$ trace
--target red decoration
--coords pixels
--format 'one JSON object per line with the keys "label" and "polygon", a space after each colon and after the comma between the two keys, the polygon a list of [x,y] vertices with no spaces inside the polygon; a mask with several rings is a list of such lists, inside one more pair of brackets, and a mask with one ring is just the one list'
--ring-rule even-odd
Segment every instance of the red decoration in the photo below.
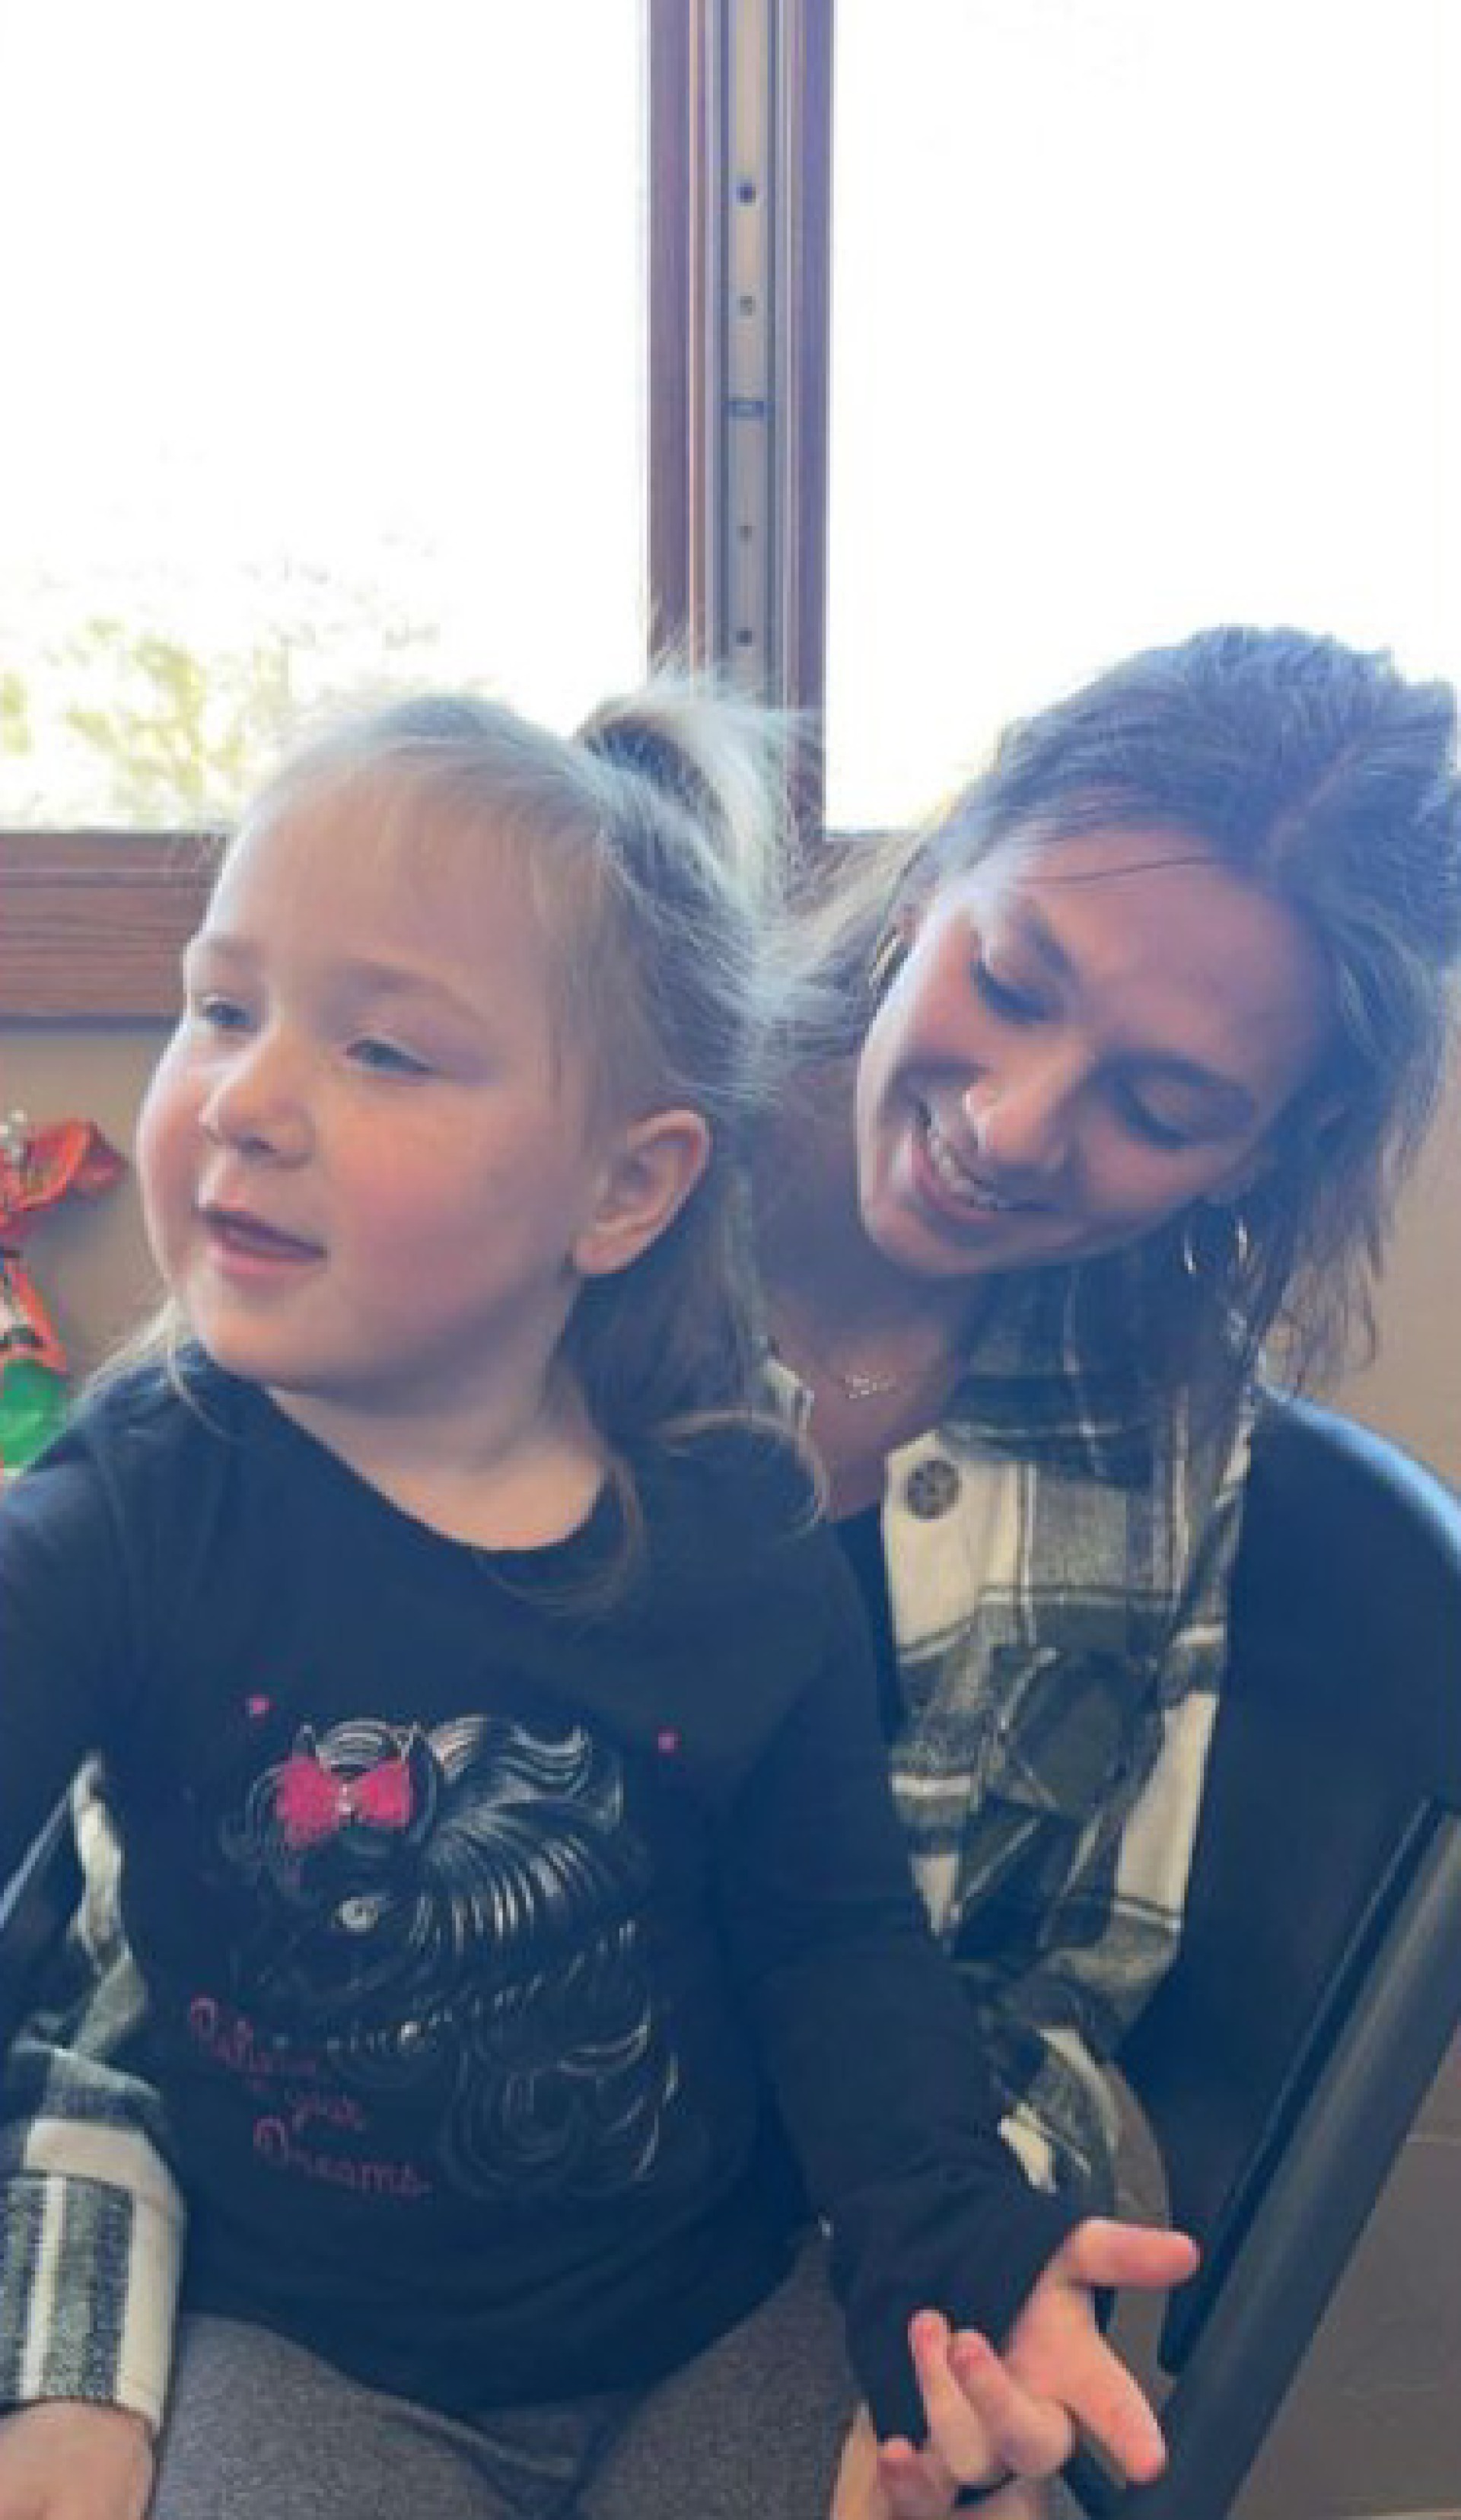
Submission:
{"label": "red decoration", "polygon": [[22,1113],[12,1113],[0,1129],[0,1469],[13,1470],[33,1457],[58,1429],[64,1415],[67,1357],[52,1321],[19,1254],[38,1219],[70,1197],[95,1195],[111,1187],[125,1169],[124,1161],[93,1122],[72,1119],[32,1127]]}

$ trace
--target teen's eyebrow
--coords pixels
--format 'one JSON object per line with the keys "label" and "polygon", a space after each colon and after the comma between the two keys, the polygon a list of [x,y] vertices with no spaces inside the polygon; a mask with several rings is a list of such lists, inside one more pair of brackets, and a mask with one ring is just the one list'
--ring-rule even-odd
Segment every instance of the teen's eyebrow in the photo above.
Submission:
{"label": "teen's eyebrow", "polygon": [[[1061,887],[1115,883],[1131,877],[1193,866],[1209,866],[1211,862],[1209,853],[1201,852],[1190,855],[1165,855],[1153,859],[1138,859],[1118,868],[1084,871],[1041,870],[1044,883]],[[1025,926],[1032,946],[1058,977],[1073,976],[1073,967],[1061,942],[1036,902],[1025,896],[1011,901],[1012,916]]]}
{"label": "teen's eyebrow", "polygon": [[[1154,1049],[1134,1061],[1143,1077],[1199,1092],[1236,1126],[1256,1117],[1257,1106],[1247,1088],[1234,1077],[1178,1054]],[[1012,905],[1012,917],[1025,938],[1054,977],[1066,982],[1078,979],[1076,968],[1038,905],[1027,900]]]}
{"label": "teen's eyebrow", "polygon": [[1012,903],[1012,916],[1027,941],[1055,978],[1068,981],[1075,977],[1074,967],[1060,940],[1039,908],[1027,899]]}

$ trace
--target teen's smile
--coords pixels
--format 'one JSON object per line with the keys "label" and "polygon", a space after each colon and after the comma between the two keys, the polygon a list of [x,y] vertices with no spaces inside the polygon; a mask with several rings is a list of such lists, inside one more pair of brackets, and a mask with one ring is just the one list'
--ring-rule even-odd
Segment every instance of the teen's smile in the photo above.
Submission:
{"label": "teen's smile", "polygon": [[945,1125],[931,1106],[919,1105],[913,1154],[923,1192],[936,1206],[946,1209],[955,1222],[1015,1213],[1034,1213],[1048,1208],[1052,1202],[1015,1194],[982,1160],[977,1142],[970,1148],[966,1134]]}

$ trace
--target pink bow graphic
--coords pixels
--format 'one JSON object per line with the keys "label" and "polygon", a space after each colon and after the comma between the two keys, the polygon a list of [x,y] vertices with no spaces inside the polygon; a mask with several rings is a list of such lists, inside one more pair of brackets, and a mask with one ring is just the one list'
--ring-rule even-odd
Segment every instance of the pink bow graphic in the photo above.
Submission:
{"label": "pink bow graphic", "polygon": [[411,1823],[413,1796],[409,1769],[405,1756],[396,1755],[354,1777],[341,1777],[308,1752],[296,1752],[282,1764],[275,1780],[274,1809],[281,1834],[290,1852],[304,1852],[351,1824],[391,1832],[401,1832]]}

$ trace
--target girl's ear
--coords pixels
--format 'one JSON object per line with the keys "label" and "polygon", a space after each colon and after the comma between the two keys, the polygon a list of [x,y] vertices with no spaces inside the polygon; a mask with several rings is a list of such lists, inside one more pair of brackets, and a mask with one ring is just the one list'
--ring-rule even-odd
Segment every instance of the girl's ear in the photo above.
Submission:
{"label": "girl's ear", "polygon": [[710,1128],[702,1114],[689,1109],[670,1109],[632,1124],[621,1134],[607,1163],[594,1212],[572,1246],[572,1263],[583,1278],[614,1274],[631,1265],[668,1227],[698,1184],[710,1159]]}

